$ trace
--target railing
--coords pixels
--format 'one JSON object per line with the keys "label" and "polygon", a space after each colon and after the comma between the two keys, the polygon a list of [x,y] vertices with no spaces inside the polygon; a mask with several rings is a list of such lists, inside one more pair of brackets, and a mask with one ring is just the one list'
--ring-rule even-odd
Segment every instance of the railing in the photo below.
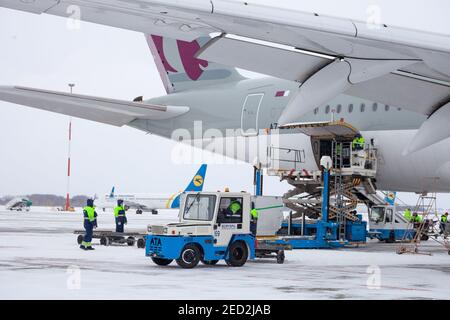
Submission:
{"label": "railing", "polygon": [[368,170],[376,172],[377,168],[377,149],[369,144],[364,145],[364,147],[360,148],[353,148],[352,142],[339,142],[333,144],[333,150],[332,154],[333,166],[336,169],[353,169]]}
{"label": "railing", "polygon": [[292,170],[297,171],[301,169],[300,165],[305,163],[305,151],[297,149],[289,148],[276,147],[270,146],[268,149],[268,160],[269,158],[268,168],[273,170],[280,171],[287,171]]}

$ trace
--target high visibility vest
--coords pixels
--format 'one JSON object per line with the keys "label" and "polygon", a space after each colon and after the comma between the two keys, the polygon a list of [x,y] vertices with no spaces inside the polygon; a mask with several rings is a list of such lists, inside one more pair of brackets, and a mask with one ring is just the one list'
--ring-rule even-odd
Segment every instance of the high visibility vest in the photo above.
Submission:
{"label": "high visibility vest", "polygon": [[414,218],[414,222],[422,222],[422,217],[419,215],[418,215]]}
{"label": "high visibility vest", "polygon": [[[121,206],[116,206],[114,210],[114,214],[115,218],[119,217],[119,215],[123,216],[124,214],[125,216],[125,210],[123,206],[123,205]],[[120,211],[123,211],[122,215],[120,212]]]}
{"label": "high visibility vest", "polygon": [[341,154],[341,144],[337,144],[336,147],[336,154],[339,155]]}
{"label": "high visibility vest", "polygon": [[402,215],[404,216],[406,220],[411,221],[412,216],[411,214],[411,210],[407,209],[406,209],[404,214]]}
{"label": "high visibility vest", "polygon": [[448,216],[444,215],[442,215],[441,218],[441,222],[446,223],[448,220]]}
{"label": "high visibility vest", "polygon": [[230,205],[229,207],[232,213],[235,214],[241,209],[241,206],[239,202],[235,201],[233,201]]}
{"label": "high visibility vest", "polygon": [[364,148],[365,142],[364,138],[362,136],[358,138],[354,138],[354,139],[352,143],[352,147],[354,150],[357,145],[361,147],[362,148]]}
{"label": "high visibility vest", "polygon": [[88,221],[92,222],[96,220],[95,213],[95,207],[93,207],[87,206],[83,208],[84,218],[86,220],[90,220]]}
{"label": "high visibility vest", "polygon": [[256,209],[252,209],[250,212],[252,218],[254,219],[258,219],[259,215],[257,210]]}

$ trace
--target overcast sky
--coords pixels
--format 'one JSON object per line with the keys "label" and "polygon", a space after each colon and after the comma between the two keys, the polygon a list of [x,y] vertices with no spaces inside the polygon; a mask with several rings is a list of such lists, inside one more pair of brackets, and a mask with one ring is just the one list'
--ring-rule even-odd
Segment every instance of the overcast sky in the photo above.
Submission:
{"label": "overcast sky", "polygon": [[[146,98],[164,95],[165,92],[142,34],[88,23],[81,23],[81,29],[76,31],[67,29],[65,19],[46,15],[36,15],[0,8],[0,85],[19,85],[63,91],[67,91],[69,82],[76,83],[75,92],[84,94],[129,100],[142,94]],[[73,125],[71,193],[92,195],[96,193],[107,193],[114,184],[119,192],[173,192],[183,189],[199,165],[176,165],[171,162],[171,153],[174,143],[168,140],[126,127],[119,128],[74,118]],[[69,117],[21,106],[0,102],[0,196],[10,194],[51,193],[64,195],[66,191],[67,126]],[[369,6],[375,4],[381,8],[381,23],[441,33],[450,33],[450,4],[449,0],[387,1],[368,1],[364,0],[342,1],[317,1],[302,1],[305,11],[312,11],[327,15],[366,20]],[[253,170],[249,164],[234,165],[209,165],[205,187],[209,190],[222,189],[227,186],[234,190],[252,191]],[[267,178],[265,185],[266,194],[281,194],[287,190],[288,185],[279,183],[277,178]],[[450,196],[441,195],[438,206],[450,207]],[[401,194],[402,200],[415,203],[416,195]]]}

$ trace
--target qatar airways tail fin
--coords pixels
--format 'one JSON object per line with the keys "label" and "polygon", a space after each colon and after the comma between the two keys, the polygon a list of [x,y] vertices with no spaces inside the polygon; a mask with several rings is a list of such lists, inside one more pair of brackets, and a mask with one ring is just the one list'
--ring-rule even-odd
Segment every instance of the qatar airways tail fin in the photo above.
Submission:
{"label": "qatar airways tail fin", "polygon": [[235,68],[196,58],[197,52],[211,39],[208,37],[202,37],[190,42],[153,35],[146,35],[146,39],[154,59],[167,93],[177,92],[195,89],[211,85],[215,85],[228,82],[236,81],[244,78]]}

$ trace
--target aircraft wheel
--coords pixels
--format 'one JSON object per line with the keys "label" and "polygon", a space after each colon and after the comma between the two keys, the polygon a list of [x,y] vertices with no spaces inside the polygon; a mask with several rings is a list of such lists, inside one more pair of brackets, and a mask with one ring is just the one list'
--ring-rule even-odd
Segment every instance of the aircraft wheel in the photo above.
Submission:
{"label": "aircraft wheel", "polygon": [[82,235],[78,235],[77,240],[77,242],[80,246],[83,241],[84,237],[83,235]]}
{"label": "aircraft wheel", "polygon": [[137,211],[136,209],[136,214],[142,214],[143,213],[142,210],[138,209]]}
{"label": "aircraft wheel", "polygon": [[178,259],[176,259],[176,262],[180,267],[185,268],[193,268],[198,265],[198,264],[200,260],[200,251],[196,245],[192,244],[187,244],[183,249]]}
{"label": "aircraft wheel", "polygon": [[156,210],[152,210],[152,214],[155,215],[159,214],[158,213],[158,211]]}
{"label": "aircraft wheel", "polygon": [[226,261],[227,265],[235,267],[239,267],[243,266],[246,262],[248,258],[248,250],[247,246],[245,242],[239,241],[237,241],[232,244],[231,245],[229,251],[229,257]]}

